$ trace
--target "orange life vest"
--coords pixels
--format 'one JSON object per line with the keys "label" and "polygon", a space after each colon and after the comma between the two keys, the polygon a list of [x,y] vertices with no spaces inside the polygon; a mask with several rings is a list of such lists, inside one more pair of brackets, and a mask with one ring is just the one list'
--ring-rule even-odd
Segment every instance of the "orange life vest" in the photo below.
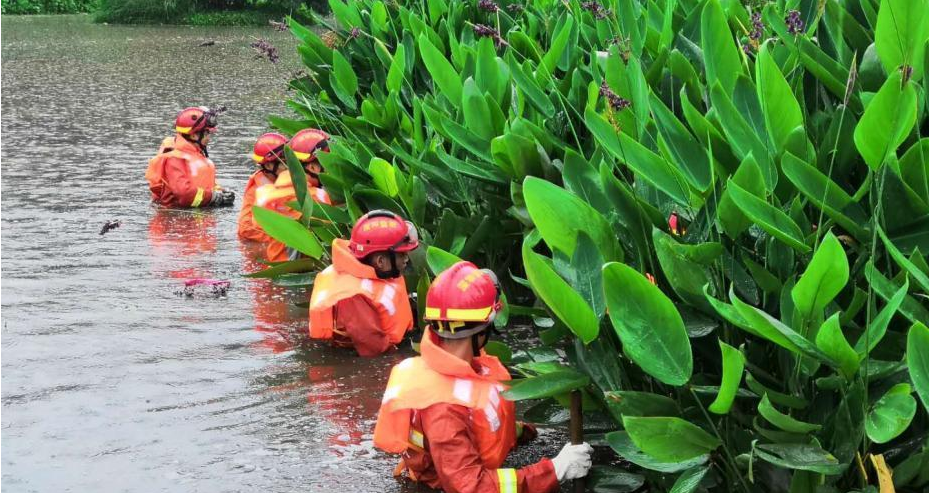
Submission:
{"label": "orange life vest", "polygon": [[146,178],[154,198],[160,197],[163,189],[169,186],[166,180],[165,171],[165,162],[170,158],[178,158],[184,160],[187,164],[190,180],[197,191],[191,207],[197,207],[201,205],[206,190],[214,190],[216,186],[215,165],[210,159],[203,155],[201,151],[197,146],[180,135],[173,137],[168,137],[163,140],[157,155],[150,160],[146,173]]}
{"label": "orange life vest", "polygon": [[420,357],[408,358],[393,368],[383,398],[374,433],[374,445],[387,452],[402,453],[412,448],[421,449],[425,446],[422,430],[412,428],[413,412],[441,403],[465,406],[472,410],[472,430],[476,438],[475,446],[478,450],[485,468],[496,469],[501,466],[509,452],[516,444],[515,404],[500,397],[500,392],[508,388],[502,383],[510,379],[509,373],[496,357],[485,355],[474,358],[473,362],[482,369],[479,375],[469,363],[446,352],[431,340],[431,334],[427,331],[422,340]]}
{"label": "orange life vest", "polygon": [[348,248],[349,241],[341,239],[334,239],[332,245],[333,264],[322,271],[315,278],[310,304],[310,337],[317,339],[331,339],[336,328],[333,313],[334,306],[340,301],[358,295],[364,295],[377,310],[382,327],[393,344],[399,343],[405,334],[413,325],[413,317],[403,276],[393,279],[379,279],[373,267],[364,264],[354,257]]}
{"label": "orange life vest", "polygon": [[256,193],[258,188],[267,185],[272,185],[274,181],[268,174],[261,170],[252,174],[247,182],[243,196],[242,207],[238,215],[238,236],[242,239],[252,240],[260,242],[267,242],[271,238],[255,223],[252,210],[256,202]]}

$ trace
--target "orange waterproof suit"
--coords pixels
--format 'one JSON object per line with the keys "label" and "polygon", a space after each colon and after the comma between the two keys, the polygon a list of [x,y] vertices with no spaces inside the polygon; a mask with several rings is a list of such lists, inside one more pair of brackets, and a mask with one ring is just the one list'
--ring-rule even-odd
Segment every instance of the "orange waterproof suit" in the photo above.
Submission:
{"label": "orange waterproof suit", "polygon": [[361,356],[373,356],[384,352],[401,341],[403,337],[413,326],[413,317],[404,278],[384,279],[378,278],[374,268],[359,261],[349,250],[347,240],[335,239],[332,244],[333,264],[322,271],[316,276],[311,297],[309,314],[310,318],[309,330],[310,338],[332,340],[340,345],[353,346]]}
{"label": "orange waterproof suit", "polygon": [[174,137],[165,138],[157,155],[150,160],[146,174],[153,201],[168,207],[202,207],[210,204],[213,192],[217,188],[215,180],[215,164],[203,154],[199,147],[179,134]]}
{"label": "orange waterproof suit", "polygon": [[243,240],[250,240],[263,243],[272,241],[269,237],[254,220],[252,209],[256,202],[256,193],[259,188],[266,185],[273,185],[276,177],[263,170],[258,170],[249,177],[244,193],[242,206],[238,215],[238,237]]}
{"label": "orange waterproof suit", "polygon": [[510,379],[509,373],[496,357],[483,354],[469,363],[443,350],[433,339],[435,335],[427,331],[421,343],[421,356],[405,360],[393,368],[385,391],[374,434],[374,445],[388,452],[403,454],[396,472],[397,477],[406,468],[411,478],[449,493],[555,492],[559,487],[553,463],[548,458],[521,469],[500,468],[508,453],[515,446],[517,436],[514,403],[503,399],[499,393],[507,388],[502,382]]}
{"label": "orange waterproof suit", "polygon": [[[256,191],[255,205],[272,210],[295,219],[299,218],[301,213],[290,208],[287,204],[296,200],[296,194],[289,170],[285,170],[280,173],[274,183],[259,187]],[[286,246],[282,243],[270,238],[266,253],[266,259],[271,262],[279,262],[289,260]],[[316,202],[331,205],[331,200],[328,194],[324,189],[317,186],[318,182],[308,177],[307,193]]]}

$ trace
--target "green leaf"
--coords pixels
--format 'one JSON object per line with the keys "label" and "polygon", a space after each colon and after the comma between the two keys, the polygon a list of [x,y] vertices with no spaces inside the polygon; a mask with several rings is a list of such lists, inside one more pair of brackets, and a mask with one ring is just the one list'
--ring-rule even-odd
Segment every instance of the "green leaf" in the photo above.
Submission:
{"label": "green leaf", "polygon": [[498,358],[502,363],[506,364],[510,362],[512,358],[512,351],[505,343],[498,341],[491,340],[485,345],[484,349],[487,354]]}
{"label": "green leaf", "polygon": [[637,142],[625,133],[618,133],[608,121],[594,111],[588,109],[585,114],[585,121],[588,128],[600,144],[622,162],[628,166],[637,174],[668,195],[679,204],[685,206],[691,206],[690,192],[685,179],[679,173],[676,169],[658,155]]}
{"label": "green leaf", "polygon": [[713,177],[711,160],[709,155],[699,142],[662,101],[657,95],[652,94],[650,107],[655,118],[656,126],[677,168],[693,187],[701,192],[705,191],[711,186]]}
{"label": "green leaf", "polygon": [[549,118],[553,116],[555,112],[555,107],[551,100],[542,90],[531,76],[526,73],[509,51],[506,56],[508,65],[514,81],[518,89],[527,99],[532,106],[544,116]]}
{"label": "green leaf", "polygon": [[[800,192],[844,229],[848,231],[858,240],[863,241],[871,237],[861,225],[866,222],[866,215],[857,203],[837,184],[827,176],[814,167],[789,152],[785,152],[780,163],[784,174],[797,188]],[[854,218],[845,214],[854,212]]]}
{"label": "green leaf", "polygon": [[777,466],[789,469],[796,469],[815,472],[828,475],[837,475],[843,473],[846,469],[846,465],[839,462],[834,456],[817,445],[801,444],[760,444],[755,447],[755,454],[763,460]]}
{"label": "green leaf", "polygon": [[440,248],[433,246],[429,246],[426,255],[427,264],[434,275],[437,275],[449,268],[456,263],[462,260],[462,259],[455,255]]}
{"label": "green leaf", "polygon": [[392,164],[381,158],[373,157],[369,163],[368,172],[372,176],[375,187],[387,196],[394,198],[398,196],[399,191],[396,174],[396,169]]}
{"label": "green leaf", "polygon": [[929,5],[922,1],[902,0],[882,0],[879,8],[874,34],[875,46],[886,73],[897,72],[901,65],[908,65],[913,67],[912,76],[915,81],[922,77],[926,42],[929,37]]}
{"label": "green leaf", "polygon": [[857,353],[860,360],[863,360],[877,345],[883,338],[886,333],[888,325],[907,296],[909,285],[909,280],[907,279],[902,287],[888,300],[887,304],[870,322],[867,326],[863,334],[859,337],[854,349]]}
{"label": "green leaf", "polygon": [[560,251],[569,257],[573,255],[577,242],[577,234],[582,231],[588,235],[600,249],[601,253],[606,260],[621,258],[621,250],[617,243],[612,228],[605,218],[587,203],[568,191],[548,181],[533,177],[527,177],[523,184],[523,194],[529,214],[547,244],[552,248]]}
{"label": "green leaf", "polygon": [[406,57],[405,46],[399,43],[393,57],[393,59],[388,72],[386,82],[387,89],[391,92],[398,92],[401,90],[406,71]]}
{"label": "green leaf", "polygon": [[796,409],[802,409],[808,406],[809,402],[802,398],[775,391],[763,385],[755,380],[751,373],[747,373],[745,378],[746,384],[751,391],[760,396],[767,395],[770,401],[776,404],[789,407]]}
{"label": "green leaf", "polygon": [[606,307],[604,297],[602,271],[603,259],[598,250],[596,245],[585,232],[578,232],[577,243],[570,265],[577,275],[573,286],[578,292],[590,305],[598,318],[604,313]]}
{"label": "green leaf", "polygon": [[907,272],[917,283],[925,293],[929,293],[929,276],[920,269],[902,254],[896,246],[891,242],[882,229],[878,225],[877,230],[888,252],[895,262]]}
{"label": "green leaf", "polygon": [[710,411],[717,414],[727,414],[733,403],[741,381],[744,368],[745,359],[743,354],[737,349],[719,340],[719,343],[722,355],[722,379],[719,392],[715,400],[709,407]]}
{"label": "green leaf", "polygon": [[775,409],[768,399],[767,395],[762,397],[758,407],[759,414],[769,422],[778,428],[787,432],[804,434],[820,430],[822,425],[803,422],[782,413]]}
{"label": "green leaf", "polygon": [[[751,226],[752,222],[734,202],[728,188],[724,190],[717,209],[720,225],[725,233],[732,238],[736,238],[743,232]],[[736,184],[749,193],[758,197],[765,197],[765,188],[761,170],[753,156],[749,154],[741,163],[731,179],[732,183]]]}
{"label": "green leaf", "polygon": [[656,253],[663,272],[677,295],[684,301],[693,306],[707,311],[711,308],[703,295],[703,286],[710,282],[705,268],[686,257],[684,253],[686,246],[678,244],[672,237],[657,228],[652,229],[652,238]]}
{"label": "green leaf", "polygon": [[559,32],[555,34],[550,46],[540,63],[536,75],[536,79],[542,81],[548,80],[557,66],[567,45],[570,38],[571,32],[574,27],[574,19],[569,15],[566,19]]}
{"label": "green leaf", "polygon": [[566,188],[584,200],[602,214],[608,215],[612,209],[609,200],[604,192],[602,183],[598,171],[582,156],[569,147],[565,152],[563,173],[563,180]]}
{"label": "green leaf", "polygon": [[840,313],[837,312],[827,319],[821,326],[816,336],[816,346],[832,359],[837,362],[839,368],[846,379],[850,380],[857,373],[859,366],[859,359],[858,355],[848,342],[843,333],[839,323]]}
{"label": "green leaf", "polygon": [[912,389],[908,383],[900,383],[888,390],[871,408],[866,418],[865,427],[868,438],[877,443],[887,443],[903,433],[909,426],[916,413],[917,405],[916,401],[911,395]]}
{"label": "green leaf", "polygon": [[489,109],[486,101],[473,78],[469,77],[465,82],[463,86],[463,99],[461,102],[461,106],[466,127],[476,135],[482,139],[487,140],[493,139],[496,135],[493,127]]}
{"label": "green leaf", "polygon": [[810,252],[810,247],[804,243],[803,235],[798,225],[785,213],[739,186],[730,179],[728,183],[727,189],[733,201],[741,210],[747,216],[766,232],[802,253]]}
{"label": "green leaf", "polygon": [[605,437],[611,448],[619,455],[630,462],[646,469],[668,473],[673,473],[686,470],[703,465],[709,460],[709,454],[703,454],[691,459],[684,461],[674,461],[666,462],[657,460],[639,449],[632,440],[626,431],[619,431],[606,434]]}
{"label": "green leaf", "polygon": [[640,489],[643,485],[645,480],[643,476],[631,473],[627,471],[623,468],[610,466],[593,466],[589,472],[586,482],[592,492],[597,493],[632,493]]}
{"label": "green leaf", "polygon": [[453,102],[457,102],[461,101],[463,89],[463,85],[459,74],[444,56],[441,51],[432,44],[426,34],[421,34],[418,40],[418,44],[421,56],[424,63],[434,82],[448,99]]}
{"label": "green leaf", "polygon": [[[753,115],[747,114],[734,104],[730,92],[725,91],[720,85],[716,84],[712,86],[710,94],[714,110],[724,132],[728,139],[728,144],[739,158],[745,160],[750,154],[756,160],[762,173],[765,189],[769,191],[774,190],[778,180],[778,175],[776,167],[772,159],[773,150],[767,146],[767,137],[759,134],[746,118]],[[752,86],[751,82],[746,79],[740,79],[740,86]],[[746,87],[738,94],[751,94],[754,98],[754,91],[749,92]]]}
{"label": "green leaf", "polygon": [[358,90],[358,80],[351,65],[338,50],[333,50],[333,69],[330,75],[330,84],[339,99],[347,106],[354,109],[357,104],[355,97]]}
{"label": "green leaf", "polygon": [[308,258],[302,258],[295,260],[278,263],[266,269],[244,275],[244,277],[251,278],[276,278],[282,275],[292,273],[300,273],[309,272],[319,267],[319,263],[316,259]]}
{"label": "green leaf", "polygon": [[924,409],[929,411],[929,329],[924,324],[917,322],[910,327],[907,337],[907,346],[906,359],[910,378],[923,404]]}
{"label": "green leaf", "polygon": [[[900,285],[888,279],[869,261],[865,267],[865,276],[871,287],[884,299],[890,301],[900,289]],[[899,311],[912,322],[929,323],[929,311],[919,302],[911,296],[905,295],[903,301],[900,305]]]}
{"label": "green leaf", "polygon": [[569,369],[565,369],[532,377],[519,381],[502,394],[506,399],[513,401],[551,397],[573,390],[585,387],[591,382],[588,376]]}
{"label": "green leaf", "polygon": [[623,351],[648,374],[669,385],[683,385],[690,379],[693,367],[693,360],[690,343],[681,317],[671,301],[656,287],[637,271],[626,265],[614,262],[603,266],[604,284],[608,309],[613,326],[623,345]]}
{"label": "green leaf", "polygon": [[849,275],[848,261],[844,249],[838,240],[830,230],[825,236],[813,256],[804,273],[791,291],[791,296],[797,309],[804,318],[810,320],[819,315],[822,311],[841,291],[848,281]]}
{"label": "green leaf", "polygon": [[704,54],[703,60],[705,65],[707,85],[712,86],[718,82],[729,94],[733,92],[738,75],[742,72],[741,56],[738,51],[728,24],[726,15],[718,0],[710,0],[705,5],[702,11],[700,31],[701,35],[701,44]]}
{"label": "green leaf", "polygon": [[524,241],[522,249],[522,256],[528,279],[536,293],[565,325],[586,343],[593,341],[599,333],[599,320],[590,305],[575,291],[544,261],[543,257],[533,252],[528,242]]}
{"label": "green leaf", "polygon": [[854,142],[859,152],[871,169],[876,170],[880,168],[889,155],[893,154],[909,133],[916,121],[917,105],[917,98],[913,82],[903,85],[900,72],[893,71],[876,95],[872,98],[854,131]]}
{"label": "green leaf", "polygon": [[635,445],[646,454],[662,462],[679,462],[693,459],[707,453],[711,452],[721,445],[721,441],[708,433],[701,428],[683,419],[674,417],[643,417],[623,416],[623,425]]}
{"label": "green leaf", "polygon": [[614,410],[619,414],[626,416],[676,416],[680,415],[680,410],[676,402],[672,399],[665,396],[647,392],[631,391],[610,391],[604,393],[605,400],[610,408]]}
{"label": "green leaf", "polygon": [[758,53],[755,65],[758,97],[764,112],[765,123],[772,142],[778,150],[783,150],[788,138],[794,129],[803,125],[803,118],[800,106],[789,85],[777,65],[771,53],[771,41],[764,43]]}
{"label": "green leaf", "polygon": [[669,493],[691,493],[695,491],[710,468],[705,466],[689,469],[679,476],[672,487]]}
{"label": "green leaf", "polygon": [[317,259],[323,254],[323,248],[309,230],[297,221],[281,214],[261,207],[254,207],[253,212],[255,220],[268,235],[290,247],[312,258]]}
{"label": "green leaf", "polygon": [[291,181],[294,187],[295,195],[299,204],[307,204],[307,179],[305,170],[302,164],[289,146],[285,146],[284,151],[285,161],[291,176]]}

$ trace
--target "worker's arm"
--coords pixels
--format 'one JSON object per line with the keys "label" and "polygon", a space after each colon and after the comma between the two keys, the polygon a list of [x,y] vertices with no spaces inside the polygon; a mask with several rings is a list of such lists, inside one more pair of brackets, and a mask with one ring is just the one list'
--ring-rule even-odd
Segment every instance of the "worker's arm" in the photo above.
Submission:
{"label": "worker's arm", "polygon": [[421,420],[427,448],[435,466],[439,480],[445,493],[480,493],[523,492],[542,493],[558,491],[559,484],[552,461],[545,458],[534,464],[518,469],[487,469],[483,464],[470,429],[471,418],[469,409],[461,405],[438,404],[421,411]]}
{"label": "worker's arm", "polygon": [[362,295],[358,295],[340,301],[336,304],[334,316],[336,325],[344,329],[347,335],[352,341],[354,347],[360,356],[369,357],[380,355],[387,351],[392,345],[388,336],[381,324],[379,315],[375,307]]}
{"label": "worker's arm", "polygon": [[178,205],[184,207],[204,207],[209,205],[212,199],[213,190],[207,189],[198,189],[192,182],[189,175],[189,167],[185,160],[178,158],[168,158],[165,163],[165,180]]}

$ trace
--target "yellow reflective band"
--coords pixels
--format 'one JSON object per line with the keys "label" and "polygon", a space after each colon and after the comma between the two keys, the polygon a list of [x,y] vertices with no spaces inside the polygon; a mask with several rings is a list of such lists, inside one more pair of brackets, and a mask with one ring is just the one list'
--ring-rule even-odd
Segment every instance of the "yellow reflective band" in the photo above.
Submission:
{"label": "yellow reflective band", "polygon": [[255,162],[259,162],[260,163],[264,158],[264,156],[261,156],[257,154],[253,153],[252,158]]}
{"label": "yellow reflective band", "polygon": [[499,488],[500,493],[517,493],[517,474],[515,469],[509,468],[507,469],[497,469]]}
{"label": "yellow reflective band", "polygon": [[183,134],[185,134],[189,133],[192,128],[193,127],[184,127],[176,126],[176,132]]}
{"label": "yellow reflective band", "polygon": [[438,308],[430,307],[426,307],[425,316],[425,317],[432,318],[437,318],[441,316],[441,310]]}
{"label": "yellow reflective band", "polygon": [[422,433],[414,429],[410,429],[409,439],[411,444],[421,449],[425,448],[424,447],[424,437]]}
{"label": "yellow reflective band", "polygon": [[191,207],[199,207],[202,201],[203,201],[204,193],[204,189],[202,188],[198,188],[195,196],[194,199],[191,204]]}
{"label": "yellow reflective band", "polygon": [[311,154],[310,153],[306,153],[298,152],[294,151],[294,154],[299,160],[304,161],[310,158]]}
{"label": "yellow reflective band", "polygon": [[488,308],[470,309],[447,309],[446,315],[448,319],[452,320],[469,321],[486,321],[491,312],[492,307],[486,307]]}

